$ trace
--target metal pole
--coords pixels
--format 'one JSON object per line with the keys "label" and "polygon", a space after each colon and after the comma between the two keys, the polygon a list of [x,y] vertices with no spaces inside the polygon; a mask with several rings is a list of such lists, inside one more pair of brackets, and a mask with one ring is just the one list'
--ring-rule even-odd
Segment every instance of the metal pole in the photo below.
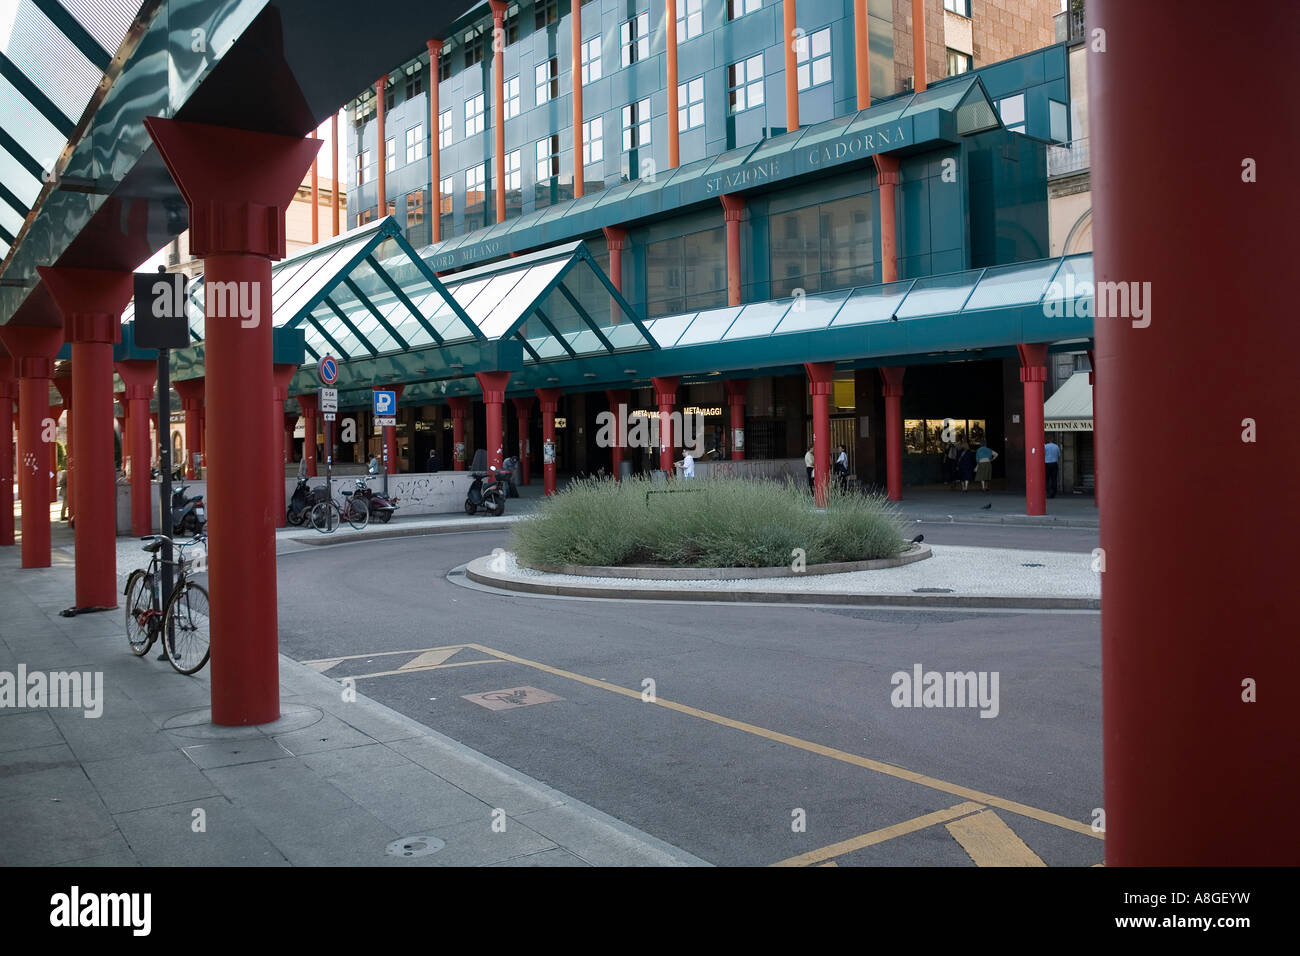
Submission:
{"label": "metal pole", "polygon": [[[174,585],[173,570],[173,552],[171,541],[173,530],[171,502],[171,483],[172,463],[171,459],[169,381],[169,349],[161,347],[158,351],[157,378],[159,393],[158,435],[160,471],[160,530],[165,537],[161,548],[162,607],[165,609],[171,597]],[[174,634],[169,631],[164,637],[174,650]]]}

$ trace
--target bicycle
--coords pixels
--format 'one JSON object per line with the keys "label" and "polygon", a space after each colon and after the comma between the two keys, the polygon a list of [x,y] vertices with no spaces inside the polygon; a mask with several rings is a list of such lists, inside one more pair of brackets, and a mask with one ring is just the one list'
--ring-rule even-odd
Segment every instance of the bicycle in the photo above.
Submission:
{"label": "bicycle", "polygon": [[[130,647],[135,656],[144,656],[160,636],[166,634],[163,645],[168,660],[179,673],[193,675],[207,663],[210,653],[210,606],[207,591],[193,579],[192,575],[204,569],[200,558],[187,563],[180,551],[206,541],[206,535],[201,534],[186,542],[175,542],[160,534],[141,539],[151,541],[141,549],[153,555],[147,569],[137,569],[129,576],[124,592],[126,596],[126,627]],[[166,541],[178,549],[178,559],[172,563],[177,569],[177,581],[165,607],[162,606],[160,549]]]}
{"label": "bicycle", "polygon": [[351,491],[343,490],[344,502],[342,509],[333,499],[323,500],[316,504],[310,512],[311,526],[321,533],[332,533],[338,526],[341,521],[346,521],[354,530],[361,530],[367,526],[370,514],[368,505],[364,497],[357,496]]}

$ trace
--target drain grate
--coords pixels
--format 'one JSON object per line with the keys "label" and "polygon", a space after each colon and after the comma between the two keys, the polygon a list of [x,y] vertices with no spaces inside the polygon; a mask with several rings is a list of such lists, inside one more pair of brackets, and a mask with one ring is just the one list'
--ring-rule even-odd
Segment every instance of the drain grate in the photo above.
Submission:
{"label": "drain grate", "polygon": [[444,848],[445,841],[430,835],[417,835],[394,841],[387,846],[386,853],[391,856],[410,858],[428,856]]}
{"label": "drain grate", "polygon": [[913,593],[954,593],[954,589],[947,588],[927,587],[913,589]]}
{"label": "drain grate", "polygon": [[1045,565],[1041,563],[1022,563],[1021,567],[1038,568],[1045,567]]}

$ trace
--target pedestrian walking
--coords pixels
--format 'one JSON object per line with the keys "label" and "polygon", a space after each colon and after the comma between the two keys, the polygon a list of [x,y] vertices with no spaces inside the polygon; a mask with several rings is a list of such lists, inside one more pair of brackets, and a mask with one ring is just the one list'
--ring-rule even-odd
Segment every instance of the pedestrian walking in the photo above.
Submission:
{"label": "pedestrian walking", "polygon": [[974,478],[976,459],[967,442],[963,439],[959,443],[960,454],[958,460],[958,472],[963,494],[968,491],[969,482]]}
{"label": "pedestrian walking", "polygon": [[368,465],[368,471],[370,475],[376,475],[380,474],[380,463],[377,455],[372,455]]}
{"label": "pedestrian walking", "polygon": [[981,482],[983,491],[988,491],[988,483],[991,479],[991,472],[992,462],[998,457],[998,453],[986,444],[979,446],[975,453],[976,466],[975,479]]}
{"label": "pedestrian walking", "polygon": [[814,460],[813,449],[809,447],[804,458],[804,463],[806,468],[808,485],[810,493],[814,490]]}
{"label": "pedestrian walking", "polygon": [[440,458],[436,449],[432,449],[429,453],[426,465],[426,473],[437,473],[441,468]]}
{"label": "pedestrian walking", "polygon": [[842,490],[847,490],[847,482],[849,471],[848,458],[845,446],[841,444],[837,448],[837,453],[834,464],[834,473]]}
{"label": "pedestrian walking", "polygon": [[1059,477],[1059,467],[1061,455],[1061,447],[1050,439],[1044,446],[1044,459],[1046,475],[1047,497],[1052,498],[1056,496]]}
{"label": "pedestrian walking", "polygon": [[959,479],[958,468],[958,460],[960,456],[960,448],[956,442],[950,442],[946,450],[943,469],[944,482],[955,489]]}
{"label": "pedestrian walking", "polygon": [[695,458],[688,452],[686,452],[683,459],[676,464],[681,466],[681,472],[683,480],[689,480],[695,478]]}
{"label": "pedestrian walking", "polygon": [[58,471],[58,493],[61,500],[61,505],[60,520],[66,521],[68,518],[69,506],[67,489],[68,477],[67,468]]}

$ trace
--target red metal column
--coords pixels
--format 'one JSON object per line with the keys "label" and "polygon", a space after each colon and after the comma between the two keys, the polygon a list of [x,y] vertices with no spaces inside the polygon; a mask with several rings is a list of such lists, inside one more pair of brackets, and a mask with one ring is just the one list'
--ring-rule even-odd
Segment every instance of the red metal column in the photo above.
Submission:
{"label": "red metal column", "polygon": [[304,420],[304,438],[303,453],[306,464],[305,474],[309,477],[316,477],[318,473],[317,464],[317,443],[319,415],[318,408],[318,397],[316,393],[304,393],[295,397],[300,406]]}
{"label": "red metal column", "polygon": [[206,282],[233,282],[243,298],[256,304],[257,321],[216,314],[220,299],[207,298],[205,355],[207,404],[211,411],[212,450],[207,489],[212,651],[211,664],[212,720],[219,725],[263,724],[279,718],[278,639],[274,507],[263,492],[281,466],[272,446],[271,406],[266,397],[272,393],[271,261],[285,256],[285,212],[321,144],[316,141],[148,117],[145,122],[163,160],[188,202],[192,253],[204,259]]}
{"label": "red metal column", "polygon": [[339,144],[338,115],[336,111],[331,117],[331,166],[333,181],[331,201],[332,227],[332,236],[338,236],[340,232],[340,192],[343,179],[338,166]]}
{"label": "red metal column", "polygon": [[748,379],[730,379],[723,382],[730,413],[731,445],[731,460],[736,461],[745,460],[744,450],[745,405],[747,397]]}
{"label": "red metal column", "polygon": [[584,196],[584,181],[585,169],[583,155],[583,132],[584,118],[581,73],[582,31],[581,0],[571,3],[572,88],[574,171],[574,197],[578,198]]}
{"label": "red metal column", "polygon": [[555,432],[555,418],[562,390],[558,388],[538,388],[534,390],[538,398],[542,417],[544,494],[550,496],[556,495],[556,468],[554,451],[556,439]]}
{"label": "red metal column", "polygon": [[[318,156],[312,160],[311,173],[311,242],[315,246],[319,241],[319,165]],[[318,138],[317,130],[313,130],[309,137],[313,139]]]}
{"label": "red metal column", "polygon": [[834,384],[834,362],[804,363],[814,406],[814,488],[815,502],[818,507],[825,507],[827,503],[831,465],[830,402]]}
{"label": "red metal column", "polygon": [[528,445],[529,441],[529,429],[531,410],[534,399],[530,397],[519,397],[512,400],[517,416],[518,438],[518,455],[520,463],[520,475],[516,477],[518,484],[526,486],[530,484],[530,471],[531,465]]}
{"label": "red metal column", "polygon": [[902,500],[902,475],[903,427],[901,400],[903,393],[903,379],[907,367],[878,367],[882,382],[882,391],[886,404],[886,458],[887,492],[889,500],[897,501]]}
{"label": "red metal column", "polygon": [[470,400],[468,396],[457,396],[448,398],[448,404],[452,414],[453,430],[453,471],[466,471],[466,454],[464,428],[465,417],[469,409]]}
{"label": "red metal column", "polygon": [[915,92],[923,92],[927,87],[927,72],[925,26],[925,0],[912,0],[913,40],[914,74],[914,86]]}
{"label": "red metal column", "polygon": [[860,111],[871,106],[868,0],[854,0],[854,27],[857,106]]}
{"label": "red metal column", "polygon": [[12,546],[15,542],[14,503],[13,413],[13,401],[16,396],[17,384],[14,374],[14,361],[4,354],[0,359],[0,546]]}
{"label": "red metal column", "polygon": [[897,234],[896,189],[899,179],[898,175],[899,161],[897,157],[879,154],[873,157],[877,171],[877,182],[879,193],[880,219],[881,282],[892,282],[898,279],[897,258]]}
{"label": "red metal column", "polygon": [[[609,276],[612,286],[621,293],[623,289],[623,252],[630,247],[627,230],[621,227],[604,227],[603,231],[606,239],[609,252]],[[619,325],[622,319],[622,311],[615,299],[610,299],[611,325]]]}
{"label": "red metal column", "polygon": [[430,123],[429,147],[431,167],[431,184],[432,204],[431,208],[432,242],[437,243],[441,241],[441,219],[440,132],[439,124],[440,102],[439,59],[443,46],[442,39],[431,39],[426,42],[430,63],[429,87],[430,107],[429,119]]}
{"label": "red metal column", "polygon": [[1092,433],[1093,449],[1094,497],[1094,506],[1100,507],[1100,475],[1098,447],[1099,428],[1096,407],[1097,387],[1095,357],[1095,350],[1090,348],[1087,352],[1090,365],[1089,382],[1092,387],[1093,403],[1093,429]]}
{"label": "red metal column", "polygon": [[1044,436],[1044,385],[1047,375],[1047,344],[1022,344],[1017,346],[1021,361],[1020,378],[1023,384],[1026,469],[1026,514],[1032,516],[1046,514],[1045,497],[1046,480],[1043,456]]}
{"label": "red metal column", "polygon": [[66,471],[65,502],[69,519],[75,519],[75,508],[74,491],[75,483],[74,434],[75,430],[73,408],[73,379],[69,376],[54,380],[54,385],[61,397],[67,414],[66,429],[65,467]]}
{"label": "red metal column", "polygon": [[677,398],[676,394],[680,381],[680,377],[655,377],[651,379],[659,410],[660,432],[660,467],[669,479],[674,476],[674,438],[671,417]]}
{"label": "red metal column", "polygon": [[293,433],[301,416],[295,412],[285,412],[281,408],[284,425],[284,431],[281,439],[284,450],[284,463],[286,467],[293,464],[292,449]]}
{"label": "red metal column", "polygon": [[796,37],[797,23],[796,0],[782,0],[784,36],[784,60],[787,130],[792,131],[799,129],[799,110],[797,74],[797,44],[801,39],[804,44],[809,42],[808,37]]}
{"label": "red metal column", "polygon": [[624,450],[621,441],[625,426],[630,394],[629,390],[606,390],[605,394],[614,418],[614,429],[613,442],[611,446],[611,467],[613,478],[621,481],[621,467],[623,460]]}
{"label": "red metal column", "polygon": [[204,382],[202,377],[194,379],[173,381],[172,385],[180,398],[185,416],[185,453],[186,479],[191,481],[196,479],[195,455],[199,453],[201,442],[201,411],[203,402]]}
{"label": "red metal column", "polygon": [[[1295,318],[1295,157],[1300,151],[1293,84],[1271,82],[1273,65],[1294,61],[1300,4],[1250,5],[1225,23],[1223,6],[1203,0],[1178,5],[1178,43],[1169,44],[1169,4],[1088,0],[1085,34],[1093,39],[1103,27],[1107,52],[1088,54],[1097,300],[1095,334],[1105,507],[1100,512],[1104,766],[1107,866],[1294,866],[1300,858],[1300,831],[1295,822],[1295,780],[1300,761],[1300,697],[1293,688],[1300,661],[1293,597],[1300,566],[1293,535],[1300,522],[1300,502],[1290,486],[1298,464],[1292,418],[1300,334]],[[1215,73],[1241,82],[1206,85],[1196,96],[1198,115],[1229,117],[1231,133],[1176,144],[1179,60],[1190,50],[1212,51]],[[1184,460],[1171,460],[1170,424],[1195,421],[1194,452]],[[1124,315],[1101,305],[1121,284],[1147,308]]]}
{"label": "red metal column", "polygon": [[63,344],[63,328],[9,325],[0,326],[0,338],[14,361],[14,369],[18,378],[19,408],[18,475],[22,512],[21,567],[26,568],[50,567],[51,562],[47,459],[48,449],[43,441],[43,420],[48,412],[48,393],[53,371],[53,359]]}
{"label": "red metal column", "polygon": [[503,458],[503,423],[502,414],[506,388],[510,377],[510,372],[495,371],[475,373],[482,392],[486,416],[486,447],[489,467],[493,466],[500,468]]}
{"label": "red metal column", "polygon": [[728,296],[729,306],[738,306],[742,303],[740,228],[740,223],[746,200],[740,195],[725,195],[720,197],[724,210],[726,229]]}
{"label": "red metal column", "polygon": [[[286,459],[287,449],[286,442],[284,405],[288,398],[288,387],[299,366],[291,364],[274,364],[272,368],[272,401],[273,411],[270,423],[273,433],[273,446],[275,450],[275,460],[278,464],[270,491],[275,512],[275,527],[280,528],[286,527]],[[289,422],[288,427],[292,430],[293,424]]]}
{"label": "red metal column", "polygon": [[677,31],[677,0],[665,0],[666,48],[666,66],[668,146],[668,165],[671,170],[679,167],[679,85]]}
{"label": "red metal column", "polygon": [[[506,149],[505,140],[504,53],[505,41],[504,18],[507,7],[505,0],[489,0],[494,23],[493,40],[493,105],[495,147],[494,164],[495,173],[493,186],[495,195],[497,222],[504,222],[506,217],[505,156]],[[580,96],[580,92],[575,92],[575,96]]]}
{"label": "red metal column", "polygon": [[[397,451],[396,426],[383,426],[383,439],[387,464],[387,474],[397,474],[398,455]],[[396,393],[396,402],[400,402],[404,389],[404,385],[377,385],[372,387],[372,391],[392,391]],[[393,410],[396,416],[396,403]]]}
{"label": "red metal column", "polygon": [[377,153],[378,157],[377,174],[377,218],[382,219],[388,215],[388,206],[386,188],[387,156],[386,137],[386,87],[389,74],[384,74],[375,84],[377,100]]}
{"label": "red metal column", "polygon": [[153,394],[157,368],[156,362],[143,360],[131,360],[115,363],[115,369],[126,386],[126,393],[129,439],[132,463],[131,486],[131,514],[132,534],[138,536],[149,535],[152,531],[151,471],[151,453],[149,429],[150,412],[149,405]]}

